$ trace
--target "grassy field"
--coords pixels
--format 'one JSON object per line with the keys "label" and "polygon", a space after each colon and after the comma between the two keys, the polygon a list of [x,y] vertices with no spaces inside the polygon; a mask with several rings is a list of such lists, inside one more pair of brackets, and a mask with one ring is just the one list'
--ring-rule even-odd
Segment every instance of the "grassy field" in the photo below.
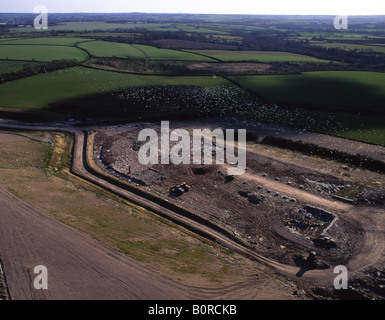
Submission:
{"label": "grassy field", "polygon": [[[316,130],[365,141],[383,144],[385,140],[383,122],[373,119],[373,115],[383,115],[385,96],[385,74],[365,72],[332,72],[309,72],[298,75],[245,76],[234,77],[234,79],[257,92],[268,101],[290,109],[303,108],[301,112],[286,110],[274,111],[275,117],[266,109],[264,115],[258,114],[259,119],[292,125],[311,124]],[[124,94],[124,89],[130,88],[187,85],[205,88],[229,85],[228,81],[220,77],[216,78],[205,76],[175,77],[159,76],[143,76],[117,73],[78,67],[22,79],[2,84],[0,88],[0,108],[19,110],[46,110],[55,115],[67,108],[67,115],[79,115],[100,116],[107,113],[108,104],[114,105],[115,115],[127,109],[112,95]],[[73,58],[84,62],[88,57],[86,50],[95,57],[182,61],[256,61],[264,63],[281,62],[302,62],[325,63],[331,62],[308,56],[286,52],[266,51],[198,50],[185,50],[161,49],[154,46],[111,42],[71,36],[64,37],[16,38],[0,39],[0,74],[20,70],[24,62],[12,60],[35,61],[47,61]],[[198,23],[184,24],[135,23],[72,22],[52,27],[59,30],[108,30],[118,28],[132,29],[139,28],[161,31],[183,31],[216,34],[220,37],[234,39],[228,31],[235,26],[215,23],[203,25]],[[372,50],[379,53],[385,53],[385,46],[317,42],[313,41],[313,45],[350,50]],[[362,33],[328,33],[329,37],[360,40],[368,39]],[[178,112],[178,105],[173,111],[161,107],[167,99],[159,104],[159,108],[154,108],[152,112]],[[313,36],[323,36],[325,33],[303,33],[298,37]],[[237,26],[241,29],[260,30],[258,26]],[[221,96],[222,92],[218,90],[217,96]],[[208,106],[202,104],[202,109]],[[353,115],[360,113],[360,117]]]}
{"label": "grassy field", "polygon": [[0,61],[0,75],[6,73],[18,71],[22,69],[23,64],[27,63],[28,62],[16,61]]}
{"label": "grassy field", "polygon": [[54,46],[32,45],[0,45],[0,59],[20,60],[39,61],[48,61],[64,59],[75,59],[79,61],[83,61],[88,57],[87,53],[80,49],[74,47],[66,46]]}
{"label": "grassy field", "polygon": [[370,51],[381,53],[385,53],[385,48],[384,46],[374,45],[355,44],[341,43],[313,43],[314,46],[320,46],[326,48],[336,48],[344,50],[349,50],[368,51],[372,50]]}
{"label": "grassy field", "polygon": [[214,33],[222,35],[226,35],[230,34],[229,32],[225,31],[223,31],[221,27],[217,28],[214,25],[212,29],[211,26],[212,25],[200,24],[197,24],[193,25],[177,25],[178,28],[186,32],[197,33],[203,33],[212,34]]}
{"label": "grassy field", "polygon": [[[22,79],[0,85],[0,95],[2,98],[0,102],[0,107],[27,109],[40,109],[49,107],[49,104],[60,100],[77,98],[89,95],[105,93],[111,91],[130,87],[153,86],[176,85],[195,85],[205,87],[210,87],[228,84],[229,82],[220,77],[216,78],[205,76],[189,76],[183,77],[177,76],[173,77],[161,76],[142,76],[136,75],[115,73],[106,71],[94,70],[82,67],[78,67]],[[22,96],[19,92],[23,92]]]}
{"label": "grassy field", "polygon": [[[117,29],[125,29],[129,30],[136,29],[145,29],[151,31],[166,31],[173,32],[182,30],[187,32],[202,33],[212,33],[229,34],[225,31],[221,31],[220,28],[214,27],[212,30],[210,25],[178,23],[167,24],[165,23],[109,23],[101,21],[89,21],[85,22],[65,22],[54,26],[50,26],[50,29],[55,30],[87,31],[107,31]],[[26,28],[23,27],[19,28],[12,28],[12,33],[34,32],[34,28]]]}
{"label": "grassy field", "polygon": [[[130,29],[134,26],[128,24],[120,23],[110,23],[99,21],[89,21],[85,22],[65,22],[58,25],[48,27],[52,30],[58,30],[81,31],[88,31],[99,30],[104,31],[109,30],[113,30],[117,28],[123,28]],[[19,28],[13,28],[10,30],[14,33],[18,33],[33,32],[36,30],[33,28],[29,28],[21,27]]]}
{"label": "grassy field", "polygon": [[45,38],[29,38],[17,39],[5,40],[5,39],[1,41],[1,44],[20,45],[43,45],[64,46],[74,46],[76,43],[86,41],[92,41],[93,39],[82,38],[78,37],[47,37]]}
{"label": "grassy field", "polygon": [[184,52],[170,49],[161,49],[147,45],[134,45],[123,43],[100,41],[92,41],[79,44],[79,47],[83,48],[90,52],[93,55],[97,57],[111,57],[139,59],[143,59],[147,58],[153,60],[165,60],[208,61],[215,61],[209,58],[200,56],[193,53]]}
{"label": "grassy field", "polygon": [[263,107],[245,112],[243,118],[269,122],[293,127],[302,128],[310,131],[324,133],[351,139],[381,145],[385,145],[385,128],[384,121],[382,120],[360,115],[356,115],[348,113],[334,112],[328,112],[299,109],[285,109],[266,107]]}
{"label": "grassy field", "polygon": [[291,106],[291,105],[318,108],[325,110],[343,110],[347,111],[362,110],[378,110],[383,111],[385,104],[385,73],[367,72],[337,71],[327,71],[323,72],[307,72],[300,75],[246,76],[234,77],[237,81],[255,90],[266,99],[274,103]]}
{"label": "grassy field", "polygon": [[189,52],[197,53],[209,56],[222,61],[247,61],[272,62],[318,62],[327,63],[330,61],[315,58],[313,57],[291,53],[286,52],[266,51],[238,51],[216,50],[189,50]]}
{"label": "grassy field", "polygon": [[300,32],[300,36],[295,36],[295,38],[303,39],[307,39],[311,40],[314,37],[322,38],[330,40],[355,40],[364,41],[370,39],[379,39],[383,38],[379,36],[369,35],[366,33],[359,33],[343,31],[340,31],[335,33],[331,32]]}
{"label": "grassy field", "polygon": [[133,59],[144,59],[145,55],[140,50],[129,44],[123,43],[112,42],[100,41],[90,41],[92,42],[87,42],[79,44],[79,47],[84,48],[94,56],[97,57],[112,57],[125,58],[129,57]]}
{"label": "grassy field", "polygon": [[0,37],[0,42],[13,40],[17,40],[21,38],[7,37]]}
{"label": "grassy field", "polygon": [[[290,107],[292,110],[264,109],[263,112],[258,112],[258,118],[274,122],[303,127],[304,126],[311,130],[329,133],[372,143],[385,144],[385,127],[384,120],[380,120],[385,106],[385,74],[369,72],[308,72],[301,75],[263,76],[256,76],[234,77],[238,82],[254,90],[267,100],[280,106]],[[305,110],[297,111],[296,108],[304,108]],[[377,114],[380,118],[376,119]]]}
{"label": "grassy field", "polygon": [[143,51],[147,57],[153,60],[174,60],[197,61],[213,61],[215,60],[205,57],[192,53],[175,50],[169,49],[160,49],[152,46],[142,45],[135,45],[135,47]]}
{"label": "grassy field", "polygon": [[[383,112],[385,97],[385,74],[364,72],[309,72],[301,75],[273,76],[252,76],[234,77],[238,82],[255,90],[266,99],[283,106],[292,107],[288,110],[267,108],[257,108],[251,114],[246,111],[246,117],[283,124],[304,127],[309,129],[338,135],[372,143],[385,144],[385,122],[369,117],[370,111]],[[216,78],[205,76],[168,77],[164,76],[144,76],[116,73],[79,67],[69,69],[22,79],[0,85],[0,108],[35,110],[73,114],[106,115],[110,113],[125,114],[126,103],[113,97],[113,93],[124,94],[124,89],[142,87],[155,87],[171,85],[193,85],[205,88],[220,88],[230,83],[221,77]],[[160,100],[157,106],[142,112],[170,115],[178,109],[164,109]],[[355,108],[361,112],[366,110],[365,115],[354,115]],[[149,95],[146,91],[141,90],[137,95]],[[218,91],[218,95],[223,95],[224,91]],[[305,108],[299,112],[296,107]]]}

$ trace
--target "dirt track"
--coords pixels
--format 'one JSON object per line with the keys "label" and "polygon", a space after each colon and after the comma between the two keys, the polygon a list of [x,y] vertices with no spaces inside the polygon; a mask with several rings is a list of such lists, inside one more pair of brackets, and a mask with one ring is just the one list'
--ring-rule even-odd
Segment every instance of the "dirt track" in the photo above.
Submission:
{"label": "dirt track", "polygon": [[[271,267],[276,271],[289,277],[296,278],[300,269],[296,267],[282,264],[267,258],[262,255],[206,225],[177,214],[158,205],[91,174],[84,168],[84,134],[79,130],[42,127],[8,126],[19,129],[62,131],[70,132],[75,138],[72,167],[74,173],[157,213],[208,238],[212,239],[230,249]],[[353,273],[360,272],[364,268],[378,262],[383,258],[385,239],[383,228],[385,224],[384,218],[376,212],[368,212],[373,209],[355,208],[349,205],[316,197],[312,195],[308,197],[304,200],[339,210],[337,214],[357,220],[364,228],[364,242],[352,258],[348,265],[349,271]],[[112,261],[108,260],[96,263],[93,271],[96,276],[106,280],[105,271],[109,267],[116,271],[111,280],[111,292],[108,292],[108,298],[118,295],[123,299],[122,292],[129,292],[129,298],[136,298],[140,297],[149,298],[154,297],[158,298],[176,296],[183,298],[177,291],[164,290],[165,286],[159,278],[154,283],[150,280],[139,286],[135,279],[143,279],[144,275],[136,269],[134,263],[124,262],[118,260],[114,262],[115,267],[111,267]],[[61,251],[70,254],[72,233],[61,224],[55,232],[39,236],[29,242],[52,243],[47,249],[55,256],[54,252],[61,252],[56,250],[61,247]],[[103,247],[80,234],[76,237],[83,237],[84,247],[69,256],[64,256],[61,262],[59,255],[55,258],[70,270],[72,266],[67,263],[74,258],[79,259],[89,266],[98,255],[93,255],[89,253],[96,250],[103,251]],[[10,291],[17,292],[16,296],[29,299],[28,293],[30,289],[30,271],[10,267],[6,259],[4,263],[6,271],[14,274],[8,276],[9,283],[17,283],[16,287]],[[311,270],[304,273],[301,278],[304,282],[309,280],[312,284],[331,285],[335,276],[332,269],[321,270]],[[29,244],[22,241],[23,237],[17,237],[23,232],[28,233],[28,223],[24,222],[19,228],[27,228],[23,231],[16,228],[10,241],[10,252],[0,252],[9,260],[13,253],[24,249]],[[33,226],[33,220],[26,214],[39,215],[35,211],[27,210],[18,202],[16,213],[23,214],[28,222]],[[115,277],[124,268],[130,269],[130,274],[135,275],[131,278],[121,278],[121,274]],[[281,190],[282,185],[268,180],[263,180],[262,183],[269,183],[270,187]],[[7,206],[11,197],[2,191],[2,205]],[[95,279],[85,275],[89,270],[80,270],[79,279]],[[88,293],[98,290],[93,287],[98,285],[90,281]],[[44,250],[37,253],[42,258],[46,256]],[[81,292],[73,293],[73,297],[82,296]],[[63,297],[67,299],[71,292],[69,290]],[[59,241],[55,240],[58,235],[64,238]],[[41,217],[41,223],[47,223],[45,218]],[[53,265],[52,270],[59,270],[58,266]],[[140,293],[131,293],[141,287]],[[69,274],[77,274],[73,268]],[[0,232],[9,232],[7,227]],[[290,192],[294,190],[290,190],[285,186],[285,191]],[[249,180],[256,177],[248,176]],[[300,198],[302,193],[295,195]],[[122,291],[115,289],[120,286]],[[11,214],[9,219],[15,219]],[[121,282],[117,287],[116,281]],[[25,257],[28,257],[28,248]],[[9,208],[10,213],[14,208]],[[34,262],[30,261],[33,268]],[[33,298],[44,298],[37,296]],[[37,264],[44,264],[42,261]],[[70,279],[65,278],[69,283]],[[60,297],[60,293],[55,298]],[[98,298],[102,298],[99,294]]]}
{"label": "dirt track", "polygon": [[[316,195],[299,189],[294,187],[289,186],[284,183],[278,182],[274,180],[246,172],[242,176],[242,180],[250,180],[258,182],[262,186],[280,193],[289,195],[292,197],[296,198],[313,205],[320,206],[328,210],[335,212],[348,212],[354,210],[354,206],[346,203],[335,201],[330,200],[320,197]],[[228,166],[222,165],[226,169],[222,169],[226,171]]]}

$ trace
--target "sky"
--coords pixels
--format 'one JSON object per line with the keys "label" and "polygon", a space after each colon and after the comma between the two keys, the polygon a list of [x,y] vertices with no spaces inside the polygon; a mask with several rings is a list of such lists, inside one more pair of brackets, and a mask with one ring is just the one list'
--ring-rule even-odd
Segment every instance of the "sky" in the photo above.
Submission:
{"label": "sky", "polygon": [[49,13],[98,12],[114,13],[119,12],[175,13],[206,13],[229,14],[280,14],[309,15],[313,14],[318,15],[385,15],[385,0],[367,0],[363,1],[351,0],[187,0],[73,0],[1,0],[0,7],[0,12],[20,12],[33,13],[35,6],[40,5],[47,7]]}

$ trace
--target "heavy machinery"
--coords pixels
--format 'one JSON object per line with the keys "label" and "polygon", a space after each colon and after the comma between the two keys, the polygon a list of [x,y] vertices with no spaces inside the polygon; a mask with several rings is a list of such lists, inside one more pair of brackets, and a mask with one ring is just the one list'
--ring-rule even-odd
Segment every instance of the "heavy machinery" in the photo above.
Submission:
{"label": "heavy machinery", "polygon": [[306,262],[312,266],[316,266],[317,264],[317,260],[316,256],[317,256],[315,251],[310,251],[308,258],[307,257]]}
{"label": "heavy machinery", "polygon": [[173,186],[169,189],[170,195],[177,197],[181,196],[182,194],[190,191],[191,187],[185,182],[181,183],[183,184]]}

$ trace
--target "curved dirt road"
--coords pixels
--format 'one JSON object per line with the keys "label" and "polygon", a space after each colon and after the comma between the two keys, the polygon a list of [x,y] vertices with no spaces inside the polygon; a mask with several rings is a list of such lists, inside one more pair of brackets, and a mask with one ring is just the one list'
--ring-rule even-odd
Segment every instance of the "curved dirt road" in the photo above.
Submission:
{"label": "curved dirt road", "polygon": [[[298,267],[282,264],[265,257],[243,244],[208,226],[176,213],[144,198],[108,182],[88,172],[84,164],[86,155],[84,154],[85,144],[84,134],[81,130],[73,128],[42,127],[10,125],[1,125],[2,128],[25,130],[52,131],[60,131],[69,133],[74,136],[74,144],[71,170],[75,174],[87,180],[119,195],[156,213],[178,224],[196,232],[201,235],[217,242],[231,250],[232,250],[266,265],[278,272],[289,277],[297,278],[300,271]],[[383,251],[385,240],[384,232],[380,232],[383,225],[381,218],[381,223],[375,231],[370,227],[364,227],[365,233],[364,242],[360,249],[352,259],[348,266],[349,271],[353,273],[357,272],[383,258]],[[366,219],[366,213],[348,204],[323,199],[311,194],[305,194],[305,201],[329,208],[337,209],[339,215],[343,214],[349,216],[353,219]],[[310,270],[301,275],[302,281],[309,281],[314,284],[332,286],[335,275],[332,269],[323,269],[321,270]],[[170,291],[166,292],[162,290],[162,281],[158,282],[158,288],[155,295],[159,297],[173,295]],[[269,183],[272,189],[281,190],[282,186],[266,179],[260,182]],[[125,282],[116,278],[114,279],[122,284],[112,286],[114,290],[121,285],[125,287]],[[297,198],[301,200],[302,193],[295,190]],[[144,289],[143,296],[152,296]],[[143,284],[143,288],[150,288],[151,284]],[[285,186],[285,191],[288,192],[294,191]],[[15,275],[14,281],[22,281],[17,279],[17,275]],[[131,289],[135,287],[135,284],[131,284]],[[31,287],[23,288],[28,291]],[[26,277],[26,273],[24,269],[24,278]],[[44,256],[43,251],[39,254]],[[60,246],[61,241],[56,244]],[[64,247],[63,250],[69,250]],[[92,251],[91,247],[88,250]]]}

